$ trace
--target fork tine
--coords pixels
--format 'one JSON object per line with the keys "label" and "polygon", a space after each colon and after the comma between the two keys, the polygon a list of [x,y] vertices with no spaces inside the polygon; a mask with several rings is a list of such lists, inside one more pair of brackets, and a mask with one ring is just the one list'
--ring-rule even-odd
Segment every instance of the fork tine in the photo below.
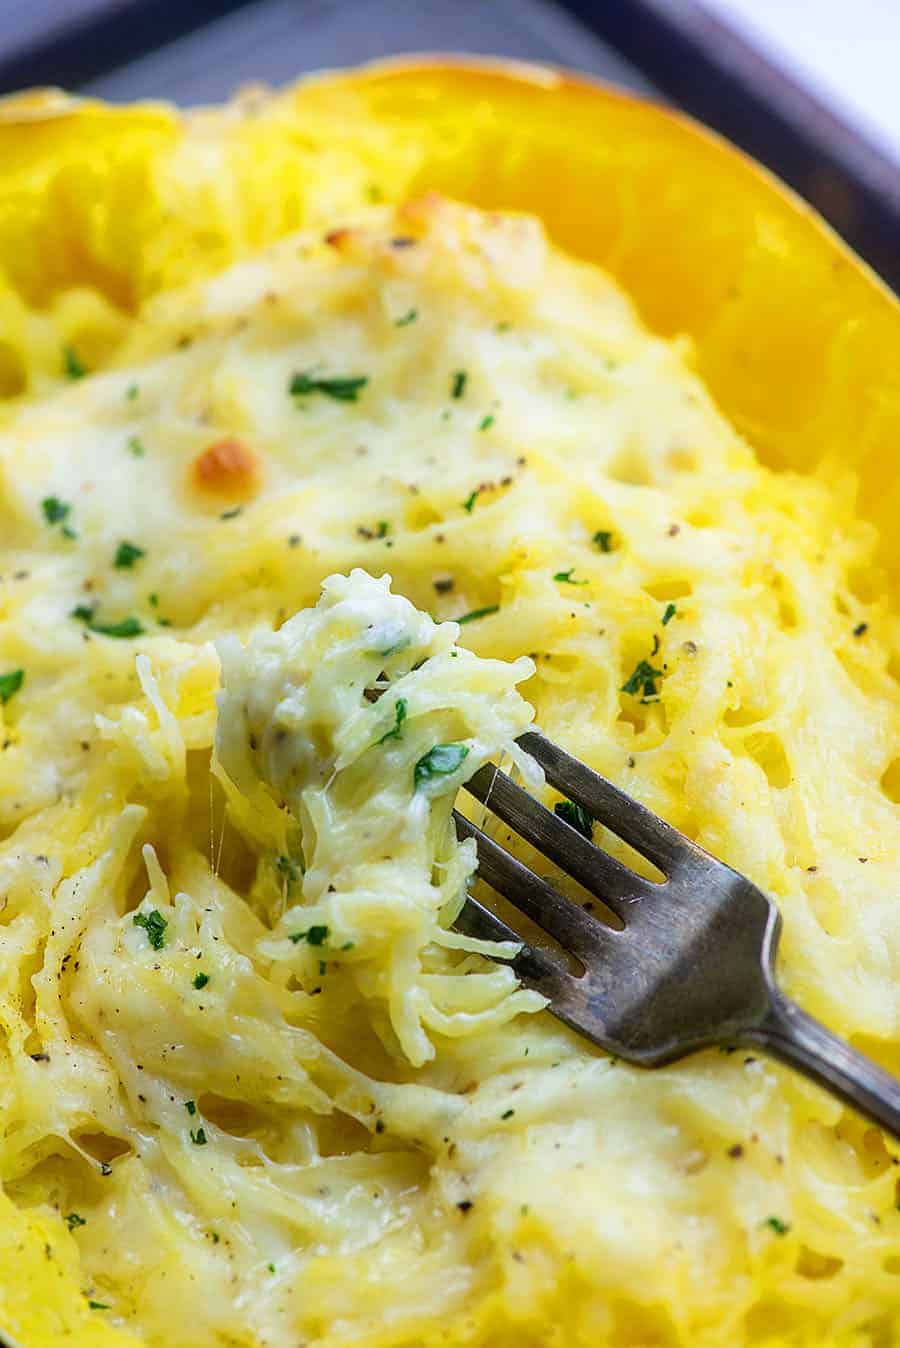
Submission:
{"label": "fork tine", "polygon": [[548,810],[491,763],[487,763],[466,782],[465,788],[531,844],[604,902],[622,919],[629,901],[652,894],[658,887],[642,879],[607,853],[596,847],[567,823]]}
{"label": "fork tine", "polygon": [[678,863],[704,854],[691,841],[644,806],[538,732],[530,730],[519,737],[518,742],[543,768],[550,783],[567,797],[581,805],[598,821],[668,874]]}
{"label": "fork tine", "polygon": [[458,812],[453,812],[458,836],[475,838],[478,851],[478,874],[493,888],[576,956],[603,956],[607,939],[615,939],[616,933],[590,916],[574,902],[565,897]]}
{"label": "fork tine", "polygon": [[553,1005],[569,1002],[571,989],[575,981],[562,965],[541,950],[531,946],[476,899],[469,896],[453,924],[456,930],[480,940],[515,941],[521,948],[514,958],[508,962],[522,982],[548,998]]}

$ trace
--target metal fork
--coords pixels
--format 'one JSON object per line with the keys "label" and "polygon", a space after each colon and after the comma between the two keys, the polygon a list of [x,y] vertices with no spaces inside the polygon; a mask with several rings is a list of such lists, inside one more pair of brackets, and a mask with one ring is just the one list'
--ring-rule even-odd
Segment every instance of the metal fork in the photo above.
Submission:
{"label": "metal fork", "polygon": [[[895,1135],[900,1137],[900,1082],[794,1005],[777,987],[773,969],[781,919],[775,904],[756,886],[538,732],[529,731],[517,742],[542,765],[549,783],[656,866],[666,879],[651,883],[597,846],[570,823],[544,807],[493,764],[483,765],[466,784],[466,790],[617,915],[625,925],[617,931],[565,897],[458,812],[453,813],[459,836],[476,839],[480,877],[576,957],[585,972],[579,977],[552,948],[525,943],[511,964],[522,982],[547,996],[552,1014],[612,1054],[644,1066],[661,1065],[707,1045],[756,1046],[793,1066]],[[479,901],[469,896],[454,926],[478,938],[522,941],[519,935]]]}

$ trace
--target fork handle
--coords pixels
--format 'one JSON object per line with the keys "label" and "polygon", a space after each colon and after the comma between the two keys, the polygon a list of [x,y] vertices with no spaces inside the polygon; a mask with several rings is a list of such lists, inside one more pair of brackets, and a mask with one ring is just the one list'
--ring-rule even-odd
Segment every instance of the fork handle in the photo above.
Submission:
{"label": "fork handle", "polygon": [[776,1057],[801,1071],[807,1076],[839,1097],[895,1136],[900,1139],[900,1080],[882,1069],[839,1037],[831,1032],[779,992],[775,991],[768,1011],[762,1022],[748,1034],[749,1039]]}

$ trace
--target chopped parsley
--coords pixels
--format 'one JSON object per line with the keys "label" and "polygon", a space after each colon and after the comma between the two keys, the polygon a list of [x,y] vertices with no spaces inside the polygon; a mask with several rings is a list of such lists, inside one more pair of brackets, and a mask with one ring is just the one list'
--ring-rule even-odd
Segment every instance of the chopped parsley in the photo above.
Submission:
{"label": "chopped parsley", "polygon": [[505,1111],[500,1116],[502,1120],[506,1120],[510,1118],[514,1115],[515,1111],[513,1108],[510,1108]]}
{"label": "chopped parsley", "polygon": [[656,681],[663,676],[663,672],[655,668],[646,660],[642,659],[638,663],[630,677],[622,686],[619,691],[634,695],[641,692],[641,702],[647,702],[658,699],[659,689]]}
{"label": "chopped parsley", "polygon": [[54,496],[44,497],[41,503],[43,513],[47,523],[53,525],[65,521],[71,512],[71,505]]}
{"label": "chopped parsley", "polygon": [[868,623],[864,622],[861,622],[855,626],[852,633],[854,637],[862,637],[868,629]]}
{"label": "chopped parsley", "polygon": [[589,840],[593,840],[593,820],[590,814],[579,804],[567,799],[554,804],[554,813],[561,819],[583,836]]}
{"label": "chopped parsley", "polygon": [[196,990],[200,990],[206,986],[210,980],[209,976],[203,972],[199,972],[193,977],[192,984]]}
{"label": "chopped parsley", "polygon": [[436,784],[440,790],[440,779],[447,777],[456,771],[468,755],[470,749],[465,745],[456,743],[436,744],[430,751],[417,761],[414,768],[414,790],[424,790],[428,795],[432,785]]}
{"label": "chopped parsley", "polygon": [[771,1228],[773,1232],[780,1236],[786,1235],[791,1229],[790,1224],[775,1215],[767,1217],[764,1224]]}
{"label": "chopped parsley", "polygon": [[499,611],[499,605],[495,604],[469,611],[455,619],[459,624],[463,624],[477,620],[483,617],[491,615]]}
{"label": "chopped parsley", "polygon": [[76,1212],[72,1211],[64,1219],[69,1230],[70,1231],[86,1225],[87,1221]]}
{"label": "chopped parsley", "polygon": [[377,539],[384,539],[388,534],[390,526],[388,521],[382,520],[377,523],[375,534]]}
{"label": "chopped parsley", "polygon": [[158,910],[154,909],[148,913],[136,913],[133,918],[133,924],[144,929],[151,947],[157,951],[165,945],[165,933],[168,923]]}
{"label": "chopped parsley", "polygon": [[86,605],[77,605],[71,612],[70,616],[80,621],[87,623],[91,623],[93,619],[95,611],[93,607]]}
{"label": "chopped parsley", "polygon": [[661,619],[663,626],[667,625],[672,618],[676,615],[677,609],[676,604],[672,602],[667,604]]}
{"label": "chopped parsley", "polygon": [[19,691],[23,684],[25,676],[24,670],[18,669],[0,675],[0,705],[4,705]]}
{"label": "chopped parsley", "polygon": [[468,377],[467,371],[459,370],[452,375],[451,393],[452,399],[461,399],[464,395]]}
{"label": "chopped parsley", "polygon": [[309,945],[315,947],[321,947],[327,939],[329,934],[329,927],[323,923],[310,926],[306,931],[291,933],[288,938],[296,944],[305,939]]}
{"label": "chopped parsley", "polygon": [[289,856],[280,853],[275,862],[275,870],[285,878],[288,894],[297,882],[304,870],[303,865],[299,865]]}
{"label": "chopped parsley", "polygon": [[196,1145],[206,1145],[208,1140],[204,1129],[201,1125],[196,1131],[192,1130],[189,1130],[190,1141]]}
{"label": "chopped parsley", "polygon": [[110,1305],[108,1303],[104,1303],[89,1298],[88,1303],[89,1308],[94,1309],[101,1309],[103,1310],[110,1309]]}
{"label": "chopped parsley", "polygon": [[378,746],[390,740],[401,738],[401,728],[407,716],[407,699],[403,698],[398,698],[394,705],[394,709],[395,721],[393,727],[386,732],[377,742]]}
{"label": "chopped parsley", "polygon": [[468,513],[472,513],[476,500],[480,492],[480,487],[473,490],[462,504],[462,508]]}
{"label": "chopped parsley", "polygon": [[575,585],[585,585],[589,583],[588,580],[577,580],[573,578],[574,566],[564,571],[559,571],[554,574],[553,579],[557,582]]}
{"label": "chopped parsley", "polygon": [[276,1271],[276,1265],[272,1262],[270,1262],[266,1265],[269,1271],[274,1274]]}
{"label": "chopped parsley", "polygon": [[138,397],[139,389],[137,383],[132,383],[128,385],[125,394],[125,398],[130,401],[134,400]]}
{"label": "chopped parsley", "polygon": [[127,541],[123,541],[119,545],[115,554],[114,565],[116,569],[132,569],[135,563],[146,555],[144,549]]}
{"label": "chopped parsley", "polygon": [[294,397],[301,397],[316,393],[320,393],[339,401],[357,402],[359,391],[370,382],[367,376],[328,377],[324,378],[314,377],[310,371],[294,373],[289,384],[289,392]]}
{"label": "chopped parsley", "polygon": [[[110,637],[124,639],[136,637],[143,634],[144,628],[137,617],[129,616],[116,623],[108,624],[102,624],[89,621],[88,626],[92,632]],[[76,616],[80,616],[76,610]]]}
{"label": "chopped parsley", "polygon": [[68,344],[63,347],[63,355],[64,371],[67,377],[72,380],[76,380],[84,377],[88,372],[86,368],[81,362],[74,347]]}
{"label": "chopped parsley", "polygon": [[598,530],[593,535],[592,542],[604,553],[608,553],[612,551],[612,539],[613,535],[611,531],[603,530]]}
{"label": "chopped parsley", "polygon": [[185,1108],[190,1116],[194,1116],[196,1113],[196,1104],[194,1100],[187,1100],[183,1102]]}
{"label": "chopped parsley", "polygon": [[395,320],[395,327],[405,327],[416,321],[418,314],[417,309],[411,308],[401,317]]}
{"label": "chopped parsley", "polygon": [[140,439],[136,436],[132,436],[128,438],[127,447],[132,456],[137,458],[141,458],[145,456],[146,451],[144,446]]}
{"label": "chopped parsley", "polygon": [[242,514],[243,507],[239,505],[223,512],[219,515],[220,520],[228,520],[236,518]]}
{"label": "chopped parsley", "polygon": [[494,424],[495,418],[492,414],[486,414],[481,420],[478,427],[479,431],[486,431]]}

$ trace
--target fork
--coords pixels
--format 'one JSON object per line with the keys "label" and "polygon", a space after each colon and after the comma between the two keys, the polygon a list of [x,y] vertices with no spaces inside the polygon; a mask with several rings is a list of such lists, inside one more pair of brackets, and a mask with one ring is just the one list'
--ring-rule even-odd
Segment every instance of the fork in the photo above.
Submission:
{"label": "fork", "polygon": [[454,926],[472,937],[520,942],[520,950],[510,963],[523,984],[547,996],[551,1013],[614,1056],[645,1066],[659,1066],[706,1046],[756,1046],[794,1067],[900,1138],[900,1082],[793,1004],[777,987],[773,968],[781,922],[775,903],[752,883],[537,731],[528,731],[517,742],[540,763],[550,784],[653,864],[665,876],[661,884],[645,879],[595,844],[574,825],[542,805],[491,762],[484,765],[464,784],[467,791],[616,915],[624,925],[617,931],[560,893],[457,811],[453,812],[458,835],[476,839],[479,876],[569,952],[584,969],[580,976],[552,948],[527,942],[480,901],[468,896]]}

